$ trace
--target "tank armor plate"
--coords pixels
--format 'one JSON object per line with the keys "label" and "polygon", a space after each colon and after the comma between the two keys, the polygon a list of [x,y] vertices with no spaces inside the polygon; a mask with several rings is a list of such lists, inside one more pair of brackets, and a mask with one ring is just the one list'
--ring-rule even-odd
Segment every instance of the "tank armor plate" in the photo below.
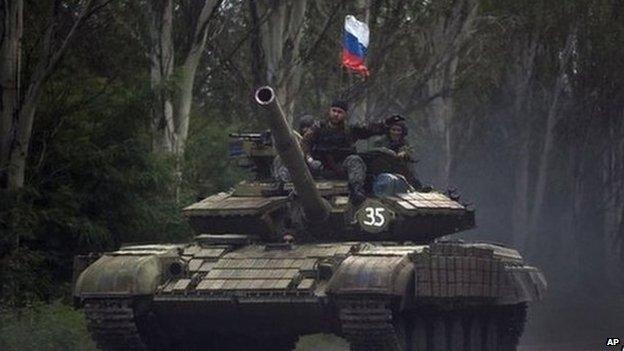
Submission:
{"label": "tank armor plate", "polygon": [[247,215],[254,215],[262,212],[266,212],[285,204],[287,196],[261,197],[242,197],[234,196],[230,193],[219,193],[187,207],[183,210],[185,215],[189,216],[202,215],[219,215],[224,216]]}
{"label": "tank armor plate", "polygon": [[165,284],[158,295],[157,300],[163,300],[180,295],[202,297],[207,300],[235,296],[241,298],[245,296],[270,295],[274,292],[280,292],[281,297],[285,292],[300,296],[303,292],[308,295],[313,294],[319,272],[319,266],[324,262],[334,266],[343,260],[353,250],[354,244],[314,244],[299,246],[295,245],[278,249],[269,245],[251,245],[237,250],[213,257],[200,258],[195,253],[187,257],[190,277],[174,279]]}
{"label": "tank armor plate", "polygon": [[235,234],[222,234],[218,235],[206,234],[202,234],[195,237],[195,241],[202,245],[239,245],[243,245],[250,244],[258,239],[256,236],[249,235]]}
{"label": "tank armor plate", "polygon": [[459,203],[440,193],[434,192],[422,193],[424,192],[411,192],[413,193],[397,194],[397,196],[388,197],[387,199],[393,201],[406,211],[406,213],[417,212],[421,213],[424,210],[456,210],[465,211],[466,207]]}

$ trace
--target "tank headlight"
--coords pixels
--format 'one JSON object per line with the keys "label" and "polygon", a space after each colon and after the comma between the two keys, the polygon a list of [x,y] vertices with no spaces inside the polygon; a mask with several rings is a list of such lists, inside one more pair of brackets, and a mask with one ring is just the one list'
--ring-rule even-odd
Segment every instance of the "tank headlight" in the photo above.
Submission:
{"label": "tank headlight", "polygon": [[174,261],[169,264],[168,268],[168,272],[171,277],[178,277],[182,275],[185,271],[185,266],[182,262],[178,261]]}

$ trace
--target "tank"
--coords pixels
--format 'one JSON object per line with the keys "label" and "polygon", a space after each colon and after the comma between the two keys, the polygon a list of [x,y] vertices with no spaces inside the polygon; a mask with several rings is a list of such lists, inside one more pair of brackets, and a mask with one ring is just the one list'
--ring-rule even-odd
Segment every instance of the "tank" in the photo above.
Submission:
{"label": "tank", "polygon": [[[192,242],[179,244],[126,245],[113,252],[75,257],[74,302],[85,310],[89,332],[102,350],[293,350],[300,335],[330,333],[347,339],[351,350],[434,351],[441,350],[488,351],[515,351],[525,323],[527,304],[541,299],[547,284],[540,270],[525,263],[519,252],[511,248],[487,242],[464,242],[449,235],[475,227],[474,211],[455,196],[419,186],[406,165],[382,149],[362,155],[368,165],[367,198],[357,206],[350,203],[347,180],[313,178],[295,135],[289,127],[270,86],[257,89],[254,99],[270,127],[270,132],[234,134],[230,155],[254,171],[255,177],[182,209],[197,234]],[[279,183],[271,178],[271,167],[276,153],[292,175],[293,183]]]}

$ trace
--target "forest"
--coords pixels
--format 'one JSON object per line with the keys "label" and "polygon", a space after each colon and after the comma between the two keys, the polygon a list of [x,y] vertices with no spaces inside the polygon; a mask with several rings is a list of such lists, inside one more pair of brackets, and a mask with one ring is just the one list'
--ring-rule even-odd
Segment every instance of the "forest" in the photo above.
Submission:
{"label": "forest", "polygon": [[[421,181],[441,190],[456,189],[476,208],[478,228],[458,235],[464,240],[490,240],[517,248],[529,263],[542,268],[550,285],[546,299],[532,308],[523,343],[602,341],[624,331],[624,125],[624,2],[620,0],[422,0],[353,0],[349,1],[307,0],[1,0],[0,5],[0,297],[0,350],[93,350],[81,312],[71,307],[72,260],[75,254],[113,250],[128,242],[185,242],[194,236],[179,209],[212,193],[227,189],[247,175],[228,159],[228,132],[265,130],[267,126],[252,105],[253,89],[266,83],[276,88],[280,103],[293,124],[305,113],[323,119],[332,100],[338,97],[350,101],[350,122],[374,121],[398,113],[407,118],[409,140],[419,160],[417,167]],[[342,27],[349,13],[370,25],[370,44],[366,61],[371,74],[365,79],[342,68],[340,61]]]}

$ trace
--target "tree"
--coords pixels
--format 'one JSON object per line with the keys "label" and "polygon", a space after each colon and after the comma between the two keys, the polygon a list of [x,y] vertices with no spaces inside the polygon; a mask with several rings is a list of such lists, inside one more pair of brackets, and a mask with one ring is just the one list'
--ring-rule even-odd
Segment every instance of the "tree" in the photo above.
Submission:
{"label": "tree", "polygon": [[[258,69],[265,69],[263,82],[276,88],[277,98],[288,118],[288,122],[292,123],[295,101],[298,96],[303,69],[302,64],[301,41],[303,37],[307,0],[286,0],[263,2],[252,0],[250,4],[250,15],[255,37],[260,39],[261,47],[255,47],[255,56],[251,60],[262,61],[262,65],[256,64],[252,66]],[[256,72],[256,76],[262,76]]]}
{"label": "tree", "polygon": [[434,9],[436,15],[433,19],[434,23],[425,33],[425,46],[431,65],[436,68],[426,81],[427,97],[431,100],[429,106],[428,117],[435,144],[441,157],[438,159],[435,175],[438,185],[443,187],[450,185],[451,167],[453,160],[452,122],[455,115],[455,111],[453,95],[457,78],[457,70],[460,53],[473,33],[478,9],[478,2],[474,0],[465,0],[461,1],[454,1],[450,4],[443,3],[442,8]]}
{"label": "tree", "polygon": [[[23,187],[31,134],[36,111],[43,85],[55,70],[68,47],[76,32],[91,10],[93,4],[92,0],[81,2],[77,8],[60,0],[54,0],[51,5],[50,15],[43,37],[38,62],[26,86],[22,87],[22,54],[20,45],[23,29],[23,0],[3,1],[0,10],[1,19],[6,25],[2,27],[1,38],[0,56],[2,60],[0,64],[0,94],[3,98],[0,102],[1,119],[0,124],[0,189],[16,190]],[[70,11],[75,21],[66,34],[58,33],[59,23],[59,14],[63,11]],[[56,40],[60,36],[61,40]]]}
{"label": "tree", "polygon": [[209,23],[221,4],[221,0],[212,0],[181,2],[179,11],[183,11],[181,20],[186,20],[188,26],[183,34],[179,52],[181,58],[179,66],[175,67],[173,20],[173,0],[162,0],[147,3],[150,20],[149,35],[150,80],[154,96],[153,103],[153,121],[155,149],[166,154],[172,154],[179,159],[184,153],[188,136],[190,112],[192,106],[194,82],[199,62],[206,46],[209,30]]}
{"label": "tree", "polygon": [[11,150],[11,146],[13,142],[14,127],[15,121],[19,119],[20,98],[19,93],[20,72],[19,65],[21,61],[21,51],[19,45],[22,36],[23,24],[23,1],[13,1],[9,2],[3,1],[0,8],[0,15],[3,23],[1,35],[0,57],[2,61],[0,68],[0,86],[2,97],[0,101],[1,106],[0,125],[0,188],[4,189],[9,187],[16,188],[18,184],[15,178],[9,179],[9,170]]}

